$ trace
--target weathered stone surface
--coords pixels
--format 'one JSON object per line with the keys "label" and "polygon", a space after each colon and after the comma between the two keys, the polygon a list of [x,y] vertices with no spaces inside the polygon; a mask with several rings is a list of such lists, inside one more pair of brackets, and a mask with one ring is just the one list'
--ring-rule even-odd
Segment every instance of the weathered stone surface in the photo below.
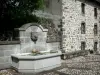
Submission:
{"label": "weathered stone surface", "polygon": [[8,44],[10,45],[0,45],[0,50],[11,50],[15,48],[16,44],[12,45]]}
{"label": "weathered stone surface", "polygon": [[14,50],[7,50],[5,51],[4,52],[4,56],[11,56],[9,55],[14,54]]}
{"label": "weathered stone surface", "polygon": [[[0,57],[0,69],[1,67],[1,63],[2,65],[3,66],[12,65],[11,64],[11,57],[9,56],[2,56],[4,57]],[[9,66],[9,67],[10,67],[11,66]],[[5,68],[6,68],[6,67],[5,66]]]}
{"label": "weathered stone surface", "polygon": [[12,65],[9,63],[0,63],[0,69],[3,69],[8,68]]}
{"label": "weathered stone surface", "polygon": [[[62,0],[63,5],[62,6],[63,10],[62,12],[62,16],[65,18],[62,18],[63,26],[62,28],[64,29],[62,37],[63,41],[62,39],[63,43],[62,41],[63,45],[63,50],[65,50],[67,52],[72,51],[81,50],[81,43],[82,41],[86,42],[86,44],[85,49],[87,50],[91,49],[89,50],[93,50],[94,48],[94,39],[97,40],[99,39],[99,35],[98,37],[99,34],[95,37],[93,29],[94,31],[94,25],[96,22],[99,27],[99,20],[100,10],[96,4],[91,2],[84,2],[84,0]],[[85,34],[81,34],[81,22],[85,22],[86,24],[86,32]],[[81,9],[81,4],[82,2],[85,3],[85,13],[83,16],[81,11],[82,7]],[[95,19],[94,14],[94,8],[97,7],[97,10],[98,14],[97,19]],[[97,48],[99,52],[99,42]]]}
{"label": "weathered stone surface", "polygon": [[5,61],[4,57],[0,57],[0,63],[4,63]]}
{"label": "weathered stone surface", "polygon": [[2,50],[0,50],[0,57],[4,56],[4,51]]}

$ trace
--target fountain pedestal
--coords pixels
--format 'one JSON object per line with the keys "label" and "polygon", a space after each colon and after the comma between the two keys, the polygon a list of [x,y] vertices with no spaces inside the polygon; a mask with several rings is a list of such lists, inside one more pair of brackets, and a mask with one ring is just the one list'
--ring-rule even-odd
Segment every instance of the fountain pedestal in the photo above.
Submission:
{"label": "fountain pedestal", "polygon": [[[47,35],[48,29],[44,29],[42,26],[35,23],[28,23],[30,24],[26,24],[21,27],[17,30],[21,31],[19,32],[20,36],[19,38],[21,42],[21,47],[20,54],[15,54],[11,55],[12,61],[12,66],[20,72],[33,73],[35,73],[43,71],[48,70],[61,66],[61,60],[60,58],[61,52],[59,51],[51,45],[49,47],[49,44],[47,42]],[[34,50],[36,50],[40,52],[40,53],[41,54],[37,55],[39,53],[34,52]],[[32,50],[34,54],[35,53],[36,53],[36,55],[32,55],[31,52]],[[57,50],[57,52],[54,51]],[[52,52],[47,52],[50,51]],[[42,52],[44,53],[41,53]]]}
{"label": "fountain pedestal", "polygon": [[41,55],[34,56],[30,56],[29,53],[24,53],[20,54],[16,54],[15,56],[15,54],[11,56],[12,58],[12,66],[20,72],[22,72],[26,73],[24,72],[29,73],[35,73],[43,71],[48,70],[61,66],[61,58],[60,57],[61,53],[53,53]]}

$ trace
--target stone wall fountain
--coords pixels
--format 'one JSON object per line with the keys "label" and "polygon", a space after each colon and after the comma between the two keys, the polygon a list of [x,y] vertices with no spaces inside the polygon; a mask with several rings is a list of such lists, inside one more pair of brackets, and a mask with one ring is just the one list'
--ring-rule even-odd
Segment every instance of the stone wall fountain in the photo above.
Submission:
{"label": "stone wall fountain", "polygon": [[46,42],[47,38],[47,32],[48,30],[43,28],[42,26],[37,24],[31,23],[30,24],[24,25],[20,28],[16,29],[20,31],[19,34],[20,34],[20,38],[19,38],[21,42],[21,49],[20,53],[16,54],[12,54],[11,56],[12,60],[12,67],[13,67],[19,71],[20,72],[35,73],[40,72],[46,70],[48,70],[61,66],[61,61],[60,57],[61,53],[59,50],[50,50],[47,45],[49,44]]}

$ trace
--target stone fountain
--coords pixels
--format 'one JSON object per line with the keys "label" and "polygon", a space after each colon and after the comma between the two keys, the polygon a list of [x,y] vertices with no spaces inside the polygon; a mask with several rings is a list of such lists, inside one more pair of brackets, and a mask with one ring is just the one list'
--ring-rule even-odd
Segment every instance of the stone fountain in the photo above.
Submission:
{"label": "stone fountain", "polygon": [[20,30],[20,38],[19,38],[21,42],[21,49],[20,53],[16,54],[12,54],[11,56],[12,60],[12,67],[13,67],[20,72],[33,73],[41,72],[47,70],[48,70],[61,66],[61,61],[60,57],[61,53],[59,50],[52,50],[48,49],[47,45],[48,43],[46,42],[47,36],[47,32],[48,30],[43,28],[41,25],[35,24],[32,23],[32,24],[23,25],[22,27],[17,29],[18,30]]}

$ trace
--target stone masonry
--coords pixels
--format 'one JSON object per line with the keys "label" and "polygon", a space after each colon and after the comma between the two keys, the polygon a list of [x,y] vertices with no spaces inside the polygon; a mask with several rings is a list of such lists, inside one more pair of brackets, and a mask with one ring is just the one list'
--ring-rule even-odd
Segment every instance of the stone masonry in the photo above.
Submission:
{"label": "stone masonry", "polygon": [[[99,31],[100,27],[99,29],[100,22],[99,24],[100,16],[100,7],[94,2],[86,0],[62,0],[62,26],[63,24],[62,31],[63,29],[62,39],[63,43],[62,41],[63,50],[65,50],[67,52],[71,52],[79,50],[81,50],[81,42],[84,41],[86,45],[85,46],[85,50],[94,50],[94,42],[97,42],[97,52],[98,50],[100,54],[99,47],[99,38],[100,32],[99,34],[100,29]],[[85,34],[81,34],[81,23],[84,22],[85,24]],[[86,14],[82,14],[81,9],[82,9],[81,4],[82,3],[86,4],[85,5],[85,9],[84,7],[85,13]],[[95,22],[97,25],[97,30],[98,34],[96,35],[94,35],[94,26]],[[94,17],[94,8],[97,8],[97,18]]]}

